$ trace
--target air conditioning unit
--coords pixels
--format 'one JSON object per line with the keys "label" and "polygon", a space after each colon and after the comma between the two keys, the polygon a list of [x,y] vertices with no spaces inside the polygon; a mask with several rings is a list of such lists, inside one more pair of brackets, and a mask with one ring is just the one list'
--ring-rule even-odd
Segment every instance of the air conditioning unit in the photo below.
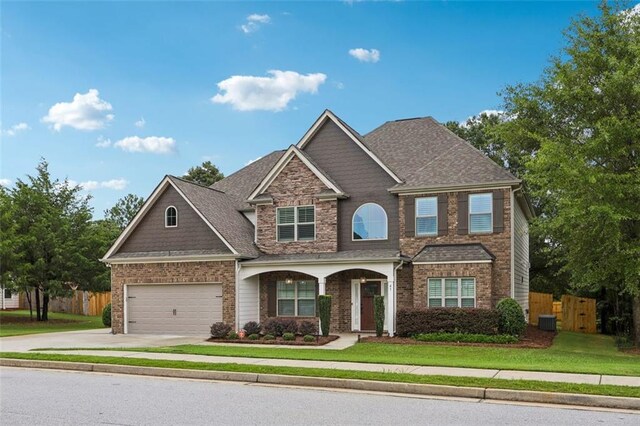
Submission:
{"label": "air conditioning unit", "polygon": [[538,327],[540,330],[549,331],[556,331],[556,316],[554,315],[539,315],[538,318]]}

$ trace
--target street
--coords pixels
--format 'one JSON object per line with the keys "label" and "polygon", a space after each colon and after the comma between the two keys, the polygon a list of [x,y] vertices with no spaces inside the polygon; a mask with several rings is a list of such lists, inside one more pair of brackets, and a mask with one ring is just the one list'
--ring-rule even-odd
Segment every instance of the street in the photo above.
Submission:
{"label": "street", "polygon": [[579,424],[583,426],[595,424],[620,425],[640,424],[640,414],[584,410],[544,406],[540,407],[483,402],[417,398],[389,395],[264,386],[243,384],[90,373],[0,368],[0,417],[4,425],[36,425],[115,424],[119,425],[162,424],[233,424],[237,425],[364,424],[482,424]]}

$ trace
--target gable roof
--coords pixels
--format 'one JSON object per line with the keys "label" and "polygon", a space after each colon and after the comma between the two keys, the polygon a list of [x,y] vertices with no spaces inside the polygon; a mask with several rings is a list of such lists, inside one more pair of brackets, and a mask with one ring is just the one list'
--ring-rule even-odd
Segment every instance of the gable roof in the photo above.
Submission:
{"label": "gable roof", "polygon": [[298,158],[322,181],[325,186],[331,190],[338,196],[345,196],[343,190],[338,186],[336,182],[332,179],[313,162],[310,157],[292,144],[289,148],[280,158],[252,192],[247,199],[249,202],[254,201],[256,197],[263,193],[294,157]]}
{"label": "gable roof", "polygon": [[495,256],[480,243],[473,243],[469,244],[441,244],[427,245],[412,259],[413,263],[421,264],[456,263],[462,263],[466,262],[477,263],[488,263],[495,260]]}
{"label": "gable roof", "polygon": [[154,205],[157,200],[167,187],[172,186],[184,199],[229,249],[235,256],[251,258],[259,256],[259,252],[253,243],[253,228],[249,221],[235,208],[233,198],[218,190],[202,186],[171,176],[165,176],[130,223],[124,230],[102,259],[104,261],[109,261],[126,240],[148,212]]}
{"label": "gable roof", "polygon": [[354,142],[388,174],[398,183],[402,183],[402,179],[380,158],[371,150],[367,146],[362,136],[334,114],[334,113],[327,109],[320,116],[309,129],[298,143],[296,146],[301,150],[303,150],[305,146],[313,137],[327,120],[331,120]]}
{"label": "gable roof", "polygon": [[431,117],[391,121],[387,122],[364,136],[364,141],[367,146],[395,170],[404,181],[391,188],[392,192],[414,189],[498,185],[511,185],[520,183],[519,179],[487,157],[469,143],[456,135]]}

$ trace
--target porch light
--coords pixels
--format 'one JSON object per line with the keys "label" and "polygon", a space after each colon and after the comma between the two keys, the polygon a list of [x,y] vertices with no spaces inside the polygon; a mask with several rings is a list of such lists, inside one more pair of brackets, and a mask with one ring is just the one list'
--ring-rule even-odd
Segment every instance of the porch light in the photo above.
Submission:
{"label": "porch light", "polygon": [[361,284],[365,284],[367,281],[366,276],[365,278],[364,276],[360,278],[360,282]]}
{"label": "porch light", "polygon": [[289,285],[293,284],[293,279],[288,277],[288,278],[285,279],[285,284]]}

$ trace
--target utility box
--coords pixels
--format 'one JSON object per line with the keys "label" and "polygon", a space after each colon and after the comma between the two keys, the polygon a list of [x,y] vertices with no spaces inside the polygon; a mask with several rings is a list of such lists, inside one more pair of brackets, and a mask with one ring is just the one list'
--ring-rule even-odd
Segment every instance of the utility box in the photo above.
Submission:
{"label": "utility box", "polygon": [[538,327],[540,330],[549,331],[556,331],[557,325],[556,315],[539,315],[538,318]]}

